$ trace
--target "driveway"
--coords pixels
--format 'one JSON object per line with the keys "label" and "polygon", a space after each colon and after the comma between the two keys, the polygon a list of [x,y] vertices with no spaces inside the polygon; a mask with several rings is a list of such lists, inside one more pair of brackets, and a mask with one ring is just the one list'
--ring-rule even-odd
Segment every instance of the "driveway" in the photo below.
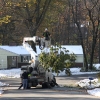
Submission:
{"label": "driveway", "polygon": [[[34,88],[27,90],[22,90],[24,89],[18,90],[19,82],[20,84],[20,79],[3,79],[0,81],[5,82],[11,84],[9,85],[11,86],[7,87],[4,93],[0,98],[0,100],[100,100],[100,98],[98,97],[92,96],[87,93],[85,89],[75,88],[70,87],[66,87],[67,86],[70,86],[70,84],[74,86],[75,83],[82,79],[88,78],[90,75],[74,75],[75,76],[67,77],[56,77],[57,83],[60,85],[65,86],[65,87],[59,87],[55,87],[51,89],[42,89],[41,86],[36,87],[38,88]],[[92,75],[90,76],[95,77],[96,77],[96,75]]]}

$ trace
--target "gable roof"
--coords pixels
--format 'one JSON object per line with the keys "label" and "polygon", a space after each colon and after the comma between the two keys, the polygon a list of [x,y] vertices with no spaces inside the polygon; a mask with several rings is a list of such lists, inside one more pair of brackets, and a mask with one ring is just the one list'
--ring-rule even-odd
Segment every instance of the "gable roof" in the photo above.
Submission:
{"label": "gable roof", "polygon": [[[8,51],[11,52],[15,53],[19,55],[29,55],[30,53],[22,46],[0,46],[0,48]],[[69,53],[79,54],[83,54],[82,46],[80,45],[63,45],[61,46],[67,49],[65,50],[69,50]],[[37,47],[36,45],[37,50],[37,54],[40,54],[42,50],[43,51],[49,52],[49,49],[40,50],[38,45]]]}
{"label": "gable roof", "polygon": [[[81,45],[61,45],[62,48],[66,48],[66,50],[69,50],[69,54],[72,53],[77,54],[81,55],[79,54],[83,55],[83,50]],[[37,53],[40,54],[41,52],[42,51],[49,52],[50,51],[49,47],[48,49],[46,48],[42,50],[40,50],[38,46],[37,47]]]}
{"label": "gable roof", "polygon": [[83,50],[81,45],[63,45],[61,46],[67,49],[65,50],[69,50],[70,53],[79,54],[83,54]]}
{"label": "gable roof", "polygon": [[8,51],[19,55],[24,55],[31,54],[22,46],[0,46],[0,48]]}

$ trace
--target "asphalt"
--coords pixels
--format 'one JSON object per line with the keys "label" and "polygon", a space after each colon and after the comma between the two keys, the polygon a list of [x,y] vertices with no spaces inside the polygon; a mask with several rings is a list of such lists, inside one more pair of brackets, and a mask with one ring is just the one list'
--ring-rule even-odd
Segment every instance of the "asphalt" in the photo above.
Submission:
{"label": "asphalt", "polygon": [[20,79],[0,79],[0,81],[10,84],[9,86],[5,88],[4,92],[0,98],[0,100],[100,100],[100,97],[97,97],[89,95],[86,90],[78,87],[77,88],[75,83],[79,81],[80,80],[90,77],[94,77],[95,78],[97,77],[95,73],[95,75],[90,74],[92,75],[75,75],[70,77],[66,76],[60,77],[56,77],[56,79],[57,83],[61,86],[59,87],[55,86],[54,88],[48,89],[42,89],[41,86],[38,86],[38,87],[25,90],[21,89],[22,90],[18,90],[18,88],[20,84]]}

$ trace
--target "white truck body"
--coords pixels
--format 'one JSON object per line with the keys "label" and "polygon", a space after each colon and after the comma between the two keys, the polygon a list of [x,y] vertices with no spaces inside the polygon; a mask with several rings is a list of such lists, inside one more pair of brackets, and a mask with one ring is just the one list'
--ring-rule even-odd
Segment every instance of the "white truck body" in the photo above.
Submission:
{"label": "white truck body", "polygon": [[[45,39],[43,38],[40,39],[36,36],[32,37],[25,37],[23,40],[23,45],[26,50],[31,54],[31,60],[32,58],[31,63],[31,64],[27,66],[26,65],[26,69],[29,70],[30,67],[33,69],[31,73],[30,74],[30,80],[29,84],[31,88],[32,86],[35,87],[39,84],[42,85],[43,88],[45,83],[50,83],[51,84],[54,80],[55,82],[55,78],[51,71],[46,71],[44,67],[40,65],[39,66],[38,54],[34,51],[33,50],[29,44],[28,45],[28,41],[34,41],[32,42],[37,43],[37,42],[39,39],[42,46],[44,42],[45,44],[46,42],[45,47],[49,47],[51,42],[50,41],[52,40],[47,41],[43,40]],[[22,70],[26,70],[24,69],[25,65],[24,68],[22,65]],[[51,85],[54,86],[54,84]]]}

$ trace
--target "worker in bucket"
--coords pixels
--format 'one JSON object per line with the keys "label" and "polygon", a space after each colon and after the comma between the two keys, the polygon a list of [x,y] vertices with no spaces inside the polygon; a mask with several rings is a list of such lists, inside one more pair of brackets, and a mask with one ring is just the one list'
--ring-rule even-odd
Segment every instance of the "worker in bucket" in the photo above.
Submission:
{"label": "worker in bucket", "polygon": [[44,33],[43,31],[43,36],[45,39],[46,40],[50,40],[50,33],[46,27]]}
{"label": "worker in bucket", "polygon": [[45,28],[45,32],[44,30],[43,35],[45,47],[49,47],[51,44],[51,37],[50,39],[51,35],[47,28]]}

